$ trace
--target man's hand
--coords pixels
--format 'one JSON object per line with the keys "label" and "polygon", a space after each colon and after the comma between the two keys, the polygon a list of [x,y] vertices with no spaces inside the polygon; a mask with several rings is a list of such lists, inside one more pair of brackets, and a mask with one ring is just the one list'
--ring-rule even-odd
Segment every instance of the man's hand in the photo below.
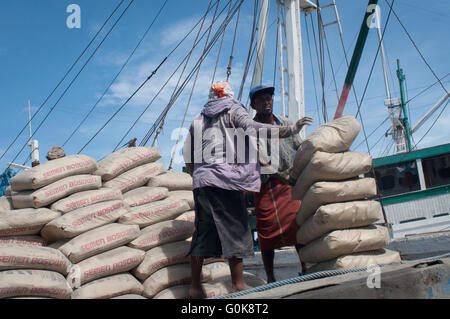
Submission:
{"label": "man's hand", "polygon": [[299,120],[293,125],[293,134],[298,134],[305,125],[311,125],[314,120],[312,117],[304,117]]}

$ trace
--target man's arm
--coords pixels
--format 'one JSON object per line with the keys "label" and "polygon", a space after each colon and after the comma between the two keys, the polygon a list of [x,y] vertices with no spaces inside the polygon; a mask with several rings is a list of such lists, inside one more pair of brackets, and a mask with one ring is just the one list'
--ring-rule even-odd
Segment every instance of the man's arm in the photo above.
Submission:
{"label": "man's arm", "polygon": [[267,137],[271,139],[271,129],[278,129],[278,138],[286,138],[298,133],[304,125],[309,125],[312,123],[313,119],[309,117],[305,117],[301,119],[292,125],[285,125],[281,126],[268,124],[257,122],[251,119],[246,109],[243,106],[234,108],[234,115],[232,119],[236,127],[244,128],[242,129],[246,130],[252,128],[256,130],[267,129]]}

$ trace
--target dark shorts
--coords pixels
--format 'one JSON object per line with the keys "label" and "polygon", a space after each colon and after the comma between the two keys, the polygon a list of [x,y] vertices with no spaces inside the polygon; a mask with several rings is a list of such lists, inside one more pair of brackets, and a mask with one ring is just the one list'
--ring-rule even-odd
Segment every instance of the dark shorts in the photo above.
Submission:
{"label": "dark shorts", "polygon": [[220,258],[229,258],[234,257],[241,258],[254,256],[252,235],[248,220],[248,213],[246,208],[244,194],[239,191],[233,191],[212,187],[204,187],[202,188],[194,189],[195,211],[195,230],[192,240],[191,249],[188,255],[197,256]]}

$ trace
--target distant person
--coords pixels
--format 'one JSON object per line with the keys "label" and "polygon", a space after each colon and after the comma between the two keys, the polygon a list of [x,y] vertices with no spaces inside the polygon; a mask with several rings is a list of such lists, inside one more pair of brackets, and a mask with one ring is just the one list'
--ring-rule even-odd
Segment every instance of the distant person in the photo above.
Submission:
{"label": "distant person", "polygon": [[[289,172],[293,165],[293,161],[296,151],[300,145],[301,139],[297,134],[280,140],[278,157],[279,161],[277,170],[269,175],[261,174],[261,187],[260,191],[254,193],[255,205],[256,225],[260,250],[268,282],[272,282],[276,281],[274,273],[274,259],[275,255],[274,250],[282,247],[295,245],[298,253],[300,246],[296,242],[296,235],[298,228],[296,221],[296,214],[300,207],[300,201],[293,200],[291,196],[291,186],[288,184]],[[288,126],[292,124],[287,118],[273,114],[273,101],[274,87],[257,86],[250,91],[251,106],[256,112],[254,120],[258,122],[268,124],[280,126]],[[310,117],[304,117],[297,122],[300,128],[306,125],[310,125],[314,120]],[[267,143],[266,149],[270,153],[270,143]],[[302,262],[302,271],[305,271],[304,265]]]}
{"label": "distant person", "polygon": [[[245,201],[244,192],[258,192],[260,188],[259,166],[258,161],[241,163],[234,157],[230,160],[227,156],[227,147],[234,149],[236,147],[234,134],[238,128],[258,130],[264,128],[269,129],[273,128],[278,129],[280,137],[286,137],[298,133],[303,125],[299,121],[296,125],[284,126],[276,126],[255,122],[250,118],[247,110],[242,103],[234,99],[234,94],[228,82],[221,82],[211,85],[209,99],[198,116],[193,121],[190,127],[189,135],[184,145],[183,154],[188,172],[193,176],[193,188],[195,204],[195,229],[190,250],[192,278],[190,293],[190,298],[202,298],[206,296],[201,284],[201,272],[203,264],[205,258],[227,258],[230,268],[233,292],[249,289],[243,278],[243,258],[254,256],[253,243]],[[213,129],[219,136],[212,137],[208,135]],[[204,154],[212,154],[208,158],[204,158]]]}

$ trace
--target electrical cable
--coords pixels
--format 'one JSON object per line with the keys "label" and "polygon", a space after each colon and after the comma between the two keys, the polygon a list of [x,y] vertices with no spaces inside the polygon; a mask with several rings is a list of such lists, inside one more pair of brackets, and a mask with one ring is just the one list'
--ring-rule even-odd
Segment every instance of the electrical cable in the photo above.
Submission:
{"label": "electrical cable", "polygon": [[23,132],[29,125],[29,124],[42,109],[47,102],[56,91],[72,70],[84,54],[95,40],[100,33],[109,21],[125,0],[121,0],[121,1],[116,7],[100,28],[92,39],[68,70],[63,77],[56,86],[47,97],[30,119],[27,123],[17,135],[15,138],[6,149],[0,157],[0,161],[2,159],[12,146],[17,140]]}

